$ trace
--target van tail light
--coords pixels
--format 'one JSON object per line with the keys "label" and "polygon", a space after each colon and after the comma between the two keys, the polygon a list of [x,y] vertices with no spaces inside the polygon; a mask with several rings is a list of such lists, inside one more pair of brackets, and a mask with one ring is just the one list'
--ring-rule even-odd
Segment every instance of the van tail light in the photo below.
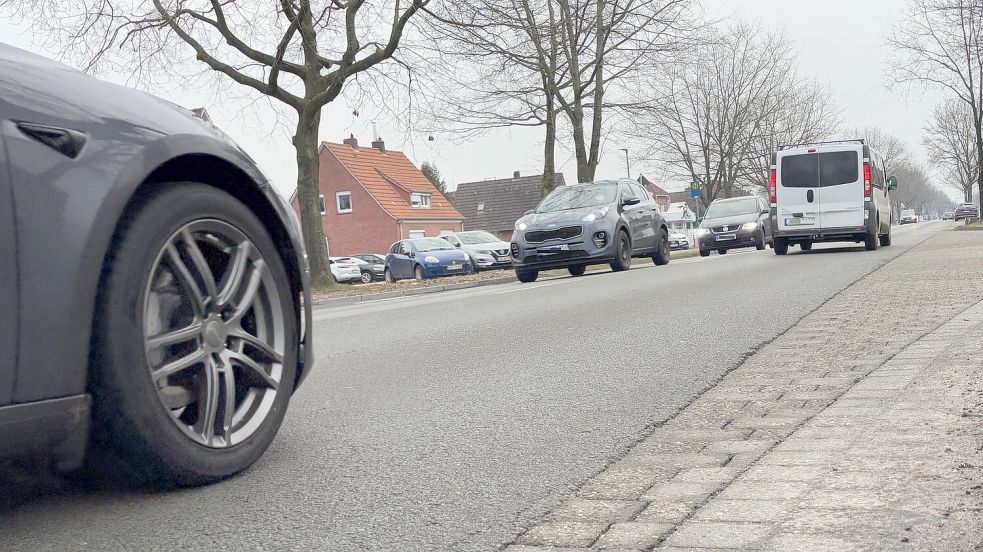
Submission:
{"label": "van tail light", "polygon": [[772,204],[777,202],[777,173],[776,169],[771,169],[770,173],[769,196],[769,200]]}
{"label": "van tail light", "polygon": [[867,162],[865,162],[863,167],[864,173],[864,197],[872,197],[872,177],[870,164]]}

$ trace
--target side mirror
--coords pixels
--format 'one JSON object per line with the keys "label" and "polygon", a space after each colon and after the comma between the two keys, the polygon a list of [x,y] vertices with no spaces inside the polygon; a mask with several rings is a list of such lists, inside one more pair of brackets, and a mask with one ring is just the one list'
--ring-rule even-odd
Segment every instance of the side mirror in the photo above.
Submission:
{"label": "side mirror", "polygon": [[888,179],[888,190],[896,190],[897,188],[897,180],[895,176],[890,176]]}
{"label": "side mirror", "polygon": [[622,201],[622,205],[625,206],[629,206],[638,204],[642,201],[641,200],[635,197],[627,197],[629,198],[624,198]]}

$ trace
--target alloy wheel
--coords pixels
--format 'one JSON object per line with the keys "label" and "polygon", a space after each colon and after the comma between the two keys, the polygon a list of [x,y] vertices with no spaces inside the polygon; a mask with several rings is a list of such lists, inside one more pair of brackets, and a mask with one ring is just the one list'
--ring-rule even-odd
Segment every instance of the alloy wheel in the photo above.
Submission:
{"label": "alloy wheel", "polygon": [[192,440],[207,447],[221,448],[234,446],[251,436],[269,416],[278,393],[284,368],[285,328],[282,303],[273,276],[260,252],[239,229],[223,221],[208,219],[189,223],[172,235],[158,253],[144,293],[143,325],[146,359],[158,397],[174,423]]}

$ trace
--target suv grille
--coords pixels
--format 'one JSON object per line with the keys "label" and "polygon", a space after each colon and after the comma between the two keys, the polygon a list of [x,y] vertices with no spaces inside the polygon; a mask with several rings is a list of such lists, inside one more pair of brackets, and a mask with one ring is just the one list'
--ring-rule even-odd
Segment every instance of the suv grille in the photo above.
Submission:
{"label": "suv grille", "polygon": [[712,230],[715,233],[730,233],[735,232],[739,230],[742,224],[735,224],[731,225],[713,227]]}
{"label": "suv grille", "polygon": [[564,239],[570,239],[581,235],[583,231],[583,227],[579,225],[548,230],[534,231],[526,232],[525,237],[526,241],[532,243],[541,243],[549,240]]}

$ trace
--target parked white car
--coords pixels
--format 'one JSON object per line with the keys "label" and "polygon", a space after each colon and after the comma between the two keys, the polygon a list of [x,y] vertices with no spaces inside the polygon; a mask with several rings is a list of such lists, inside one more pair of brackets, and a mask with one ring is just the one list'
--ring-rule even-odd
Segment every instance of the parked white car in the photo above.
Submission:
{"label": "parked white car", "polygon": [[688,236],[679,232],[670,232],[669,239],[669,245],[671,250],[685,250],[690,248],[691,244]]}
{"label": "parked white car", "polygon": [[443,234],[439,236],[455,247],[467,253],[470,258],[475,271],[495,269],[507,269],[513,267],[510,252],[510,243],[506,242],[486,231],[478,230]]}
{"label": "parked white car", "polygon": [[360,281],[362,272],[359,263],[348,257],[330,257],[329,260],[331,272],[334,278],[338,282],[345,282]]}
{"label": "parked white car", "polygon": [[847,241],[863,242],[867,251],[890,245],[892,216],[889,194],[898,185],[894,177],[887,178],[883,158],[863,140],[845,140],[783,147],[772,156],[770,176],[770,194],[775,254],[786,255],[790,245],[799,245],[804,250],[811,250],[813,242]]}

